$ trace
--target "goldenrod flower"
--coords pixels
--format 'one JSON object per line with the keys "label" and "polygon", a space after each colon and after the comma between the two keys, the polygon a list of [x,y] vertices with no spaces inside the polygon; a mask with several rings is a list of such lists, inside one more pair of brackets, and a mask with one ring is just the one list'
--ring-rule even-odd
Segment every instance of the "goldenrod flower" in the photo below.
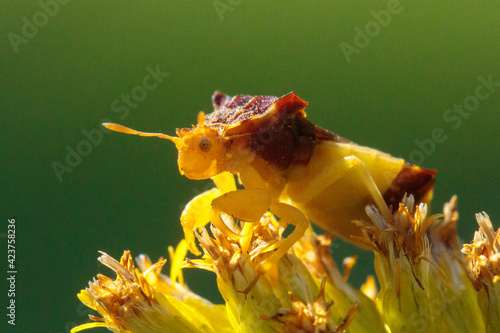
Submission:
{"label": "goldenrod flower", "polygon": [[[229,318],[236,332],[269,332],[273,329],[280,331],[294,323],[296,330],[306,327],[313,327],[317,332],[330,331],[340,324],[340,328],[345,329],[353,319],[357,305],[356,301],[350,301],[349,306],[340,318],[331,310],[325,297],[325,287],[321,283],[321,279],[313,275],[299,258],[293,253],[288,253],[278,261],[278,265],[263,274],[259,269],[259,264],[271,255],[270,246],[280,240],[283,229],[272,214],[267,212],[257,224],[248,223],[243,227],[245,237],[235,238],[213,226],[211,227],[212,238],[203,227],[201,234],[196,234],[205,253],[201,260],[189,260],[185,267],[196,267],[212,271],[216,274],[219,290],[225,300]],[[223,215],[225,225],[239,235],[242,230],[231,216]],[[286,321],[276,321],[284,326],[272,324],[269,320],[279,317],[286,311]],[[319,260],[314,248],[309,255],[310,260]],[[299,306],[299,299],[307,301]],[[302,307],[309,309],[309,311],[302,311]],[[345,315],[348,319],[342,324]],[[300,243],[308,243],[304,239]],[[312,295],[317,295],[316,301]]]}
{"label": "goldenrod flower", "polygon": [[473,290],[468,282],[458,253],[455,224],[458,217],[455,211],[455,198],[445,208],[445,219],[440,215],[427,216],[427,206],[423,204],[415,206],[413,196],[405,197],[391,219],[384,218],[373,205],[366,208],[370,221],[357,221],[363,229],[365,241],[375,251],[375,268],[381,289],[377,296],[379,310],[391,332],[468,332],[484,330],[484,326],[479,313]]}
{"label": "goldenrod flower", "polygon": [[[412,195],[405,197],[392,216],[383,215],[373,206],[366,206],[367,218],[356,223],[363,231],[362,241],[374,251],[379,291],[374,276],[369,276],[359,290],[350,285],[348,279],[357,257],[344,258],[342,274],[331,256],[331,239],[324,235],[316,235],[310,227],[300,240],[271,267],[264,269],[262,265],[276,250],[274,245],[280,242],[285,228],[271,212],[266,212],[258,222],[241,221],[223,213],[211,214],[210,197],[200,196],[191,201],[188,213],[183,213],[183,224],[186,238],[175,248],[169,247],[170,263],[170,277],[160,273],[167,260],[160,259],[155,265],[144,254],[136,258],[137,269],[129,252],[125,251],[119,263],[104,252],[98,260],[117,274],[115,279],[99,275],[78,296],[83,303],[98,312],[101,317],[89,316],[95,322],[81,325],[73,329],[72,333],[95,327],[105,327],[114,332],[124,333],[175,332],[312,332],[316,333],[339,332],[500,332],[500,229],[495,233],[486,213],[476,215],[481,230],[475,233],[473,242],[462,247],[467,259],[460,252],[456,226],[458,219],[456,196],[445,205],[443,214],[428,216],[426,204],[415,205]],[[225,305],[215,305],[192,292],[184,283],[183,268],[197,268],[213,272]],[[219,185],[219,190],[211,190],[213,195],[227,192],[236,185]],[[188,251],[201,254],[198,247],[204,252],[201,258],[185,258]],[[208,229],[204,225],[207,218],[216,220]]]}
{"label": "goldenrod flower", "polygon": [[385,332],[385,325],[380,314],[377,309],[375,302],[361,291],[356,289],[349,284],[347,280],[348,275],[347,271],[351,269],[350,265],[354,265],[355,260],[349,259],[347,267],[344,267],[344,274],[341,274],[330,253],[331,244],[331,240],[323,235],[319,236],[314,233],[312,229],[308,229],[302,239],[294,245],[294,249],[297,256],[306,266],[313,276],[319,280],[325,276],[328,282],[325,286],[325,291],[328,298],[334,300],[335,306],[330,310],[334,318],[343,318],[345,314],[350,313],[353,306],[358,307],[356,316],[349,326],[349,330],[355,332]]}
{"label": "goldenrod flower", "polygon": [[475,232],[472,244],[464,244],[462,252],[468,255],[469,260],[468,265],[468,275],[474,286],[478,292],[478,301],[485,323],[488,332],[500,332],[500,228],[495,232],[488,215],[484,213],[476,214],[476,218],[480,228]]}
{"label": "goldenrod flower", "polygon": [[89,283],[89,287],[81,292],[78,296],[81,301],[90,308],[96,310],[103,318],[92,316],[89,317],[97,323],[84,324],[72,329],[72,333],[95,327],[105,327],[114,332],[126,333],[181,332],[232,332],[223,307],[213,305],[209,302],[200,298],[181,285],[173,283],[168,277],[161,276],[159,272],[167,260],[162,260],[152,266],[145,256],[140,260],[146,268],[142,273],[136,269],[129,251],[125,251],[119,263],[104,252],[98,260],[116,272],[118,278],[114,280],[99,274],[97,279]]}
{"label": "goldenrod flower", "polygon": [[280,323],[281,325],[274,328],[277,332],[284,333],[314,332],[318,333],[333,332],[344,332],[354,319],[360,303],[355,302],[342,322],[337,327],[332,327],[332,323],[330,311],[334,301],[326,302],[325,295],[325,285],[326,277],[321,282],[320,290],[316,299],[312,300],[312,295],[307,294],[308,298],[307,302],[303,301],[291,292],[290,292],[293,308],[289,309],[281,308],[279,312],[272,316],[262,314],[261,319],[270,320]]}

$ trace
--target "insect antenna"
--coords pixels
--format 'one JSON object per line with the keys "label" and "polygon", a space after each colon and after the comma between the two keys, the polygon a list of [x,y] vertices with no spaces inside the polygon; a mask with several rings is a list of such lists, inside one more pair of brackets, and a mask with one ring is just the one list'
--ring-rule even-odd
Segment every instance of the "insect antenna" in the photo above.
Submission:
{"label": "insect antenna", "polygon": [[161,133],[144,132],[135,130],[115,123],[103,123],[102,125],[106,128],[113,131],[122,133],[135,135],[147,137],[157,137],[171,141],[175,144],[178,149],[184,144],[181,138],[171,136]]}

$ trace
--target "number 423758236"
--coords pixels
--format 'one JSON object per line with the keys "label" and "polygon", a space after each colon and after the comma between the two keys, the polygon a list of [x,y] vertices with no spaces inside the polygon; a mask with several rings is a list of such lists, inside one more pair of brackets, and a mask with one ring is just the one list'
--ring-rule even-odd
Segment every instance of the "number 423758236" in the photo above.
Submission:
{"label": "number 423758236", "polygon": [[8,259],[9,267],[8,265],[9,270],[14,270],[15,268],[15,219],[8,219],[8,241],[7,239],[8,247]]}

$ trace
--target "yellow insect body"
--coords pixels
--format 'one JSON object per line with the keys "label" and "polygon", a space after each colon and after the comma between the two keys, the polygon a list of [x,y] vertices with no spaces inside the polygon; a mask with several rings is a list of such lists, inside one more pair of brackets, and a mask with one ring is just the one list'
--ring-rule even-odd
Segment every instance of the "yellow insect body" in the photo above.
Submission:
{"label": "yellow insect body", "polygon": [[[156,136],[173,141],[178,149],[178,165],[181,173],[192,179],[213,178],[219,188],[206,192],[193,199],[180,217],[191,252],[198,254],[192,233],[197,228],[211,221],[223,227],[220,217],[221,211],[247,223],[258,219],[269,209],[280,218],[280,222],[295,225],[295,229],[288,237],[273,245],[274,254],[261,265],[261,271],[265,271],[285,253],[302,236],[309,224],[309,220],[327,230],[363,247],[365,245],[356,238],[362,234],[351,220],[366,218],[365,207],[370,204],[376,204],[382,214],[390,218],[391,214],[390,207],[396,208],[405,193],[413,194],[417,202],[429,202],[432,197],[435,171],[426,170],[371,148],[360,146],[314,125],[306,119],[304,109],[308,104],[293,93],[280,97],[243,95],[232,97],[216,92],[213,97],[214,112],[207,115],[200,113],[197,127],[177,130],[177,138],[158,133],[144,133],[114,124],[103,124],[108,128],[119,132],[144,136]],[[237,191],[230,174],[236,174],[246,190]]]}

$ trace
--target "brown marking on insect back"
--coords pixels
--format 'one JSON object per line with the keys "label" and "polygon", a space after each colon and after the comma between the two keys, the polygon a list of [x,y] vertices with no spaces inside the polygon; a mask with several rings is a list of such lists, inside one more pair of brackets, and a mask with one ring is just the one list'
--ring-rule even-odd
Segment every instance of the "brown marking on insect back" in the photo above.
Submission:
{"label": "brown marking on insect back", "polygon": [[248,146],[258,156],[282,170],[288,169],[292,164],[297,163],[304,164],[308,162],[312,155],[316,142],[314,135],[314,126],[302,116],[293,116],[288,119],[281,118],[275,119],[271,119],[265,122],[249,137]]}
{"label": "brown marking on insect back", "polygon": [[274,111],[280,115],[288,116],[292,115],[296,115],[300,114],[304,117],[306,116],[304,110],[309,104],[294,93],[292,92],[276,100],[273,106]]}
{"label": "brown marking on insect back", "polygon": [[272,110],[272,116],[264,118],[260,121],[257,120],[258,126],[249,139],[248,147],[264,160],[274,165],[281,170],[288,169],[293,163],[307,163],[311,157],[316,144],[315,131],[315,126],[305,118],[304,108],[309,104],[293,93],[290,93],[277,100],[269,109]]}
{"label": "brown marking on insect back", "polygon": [[227,104],[231,97],[219,91],[215,91],[212,97],[212,101],[214,109],[215,110],[219,110],[219,109],[222,105]]}
{"label": "brown marking on insect back", "polygon": [[248,147],[264,160],[273,164],[282,170],[287,169],[293,161],[293,157],[296,143],[296,134],[293,128],[282,124],[272,127],[264,126],[250,136]]}
{"label": "brown marking on insect back", "polygon": [[309,104],[293,92],[279,98],[274,96],[258,96],[240,95],[232,97],[216,91],[212,97],[214,112],[205,116],[205,125],[216,129],[228,139],[226,148],[230,149],[233,141],[230,137],[239,137],[238,142],[245,141],[244,145],[254,152],[261,158],[282,170],[289,168],[294,163],[307,163],[312,155],[313,151],[318,140],[327,140],[339,142],[350,142],[350,141],[314,125],[306,119],[305,109]]}
{"label": "brown marking on insect back", "polygon": [[322,128],[318,126],[315,126],[315,131],[317,140],[322,140],[338,142],[347,143],[351,143],[353,142],[349,140]]}
{"label": "brown marking on insect back", "polygon": [[294,153],[294,163],[306,164],[308,163],[313,153],[313,151],[317,143],[317,139],[315,135],[315,126],[310,122],[303,117],[295,117],[295,125],[297,129],[297,133],[296,140],[297,138],[296,147]]}
{"label": "brown marking on insect back", "polygon": [[397,209],[405,193],[411,194],[415,197],[415,202],[420,202],[424,196],[432,190],[434,186],[436,170],[428,170],[409,164],[405,164],[404,168],[399,173],[393,181],[389,189],[383,195],[384,199],[388,205],[392,205],[392,207]]}
{"label": "brown marking on insect back", "polygon": [[235,125],[249,119],[266,113],[270,106],[279,98],[272,96],[258,96],[240,95],[232,97],[226,95],[218,91],[216,91],[212,97],[214,108],[214,112],[205,116],[205,122],[207,126],[217,127],[221,125],[228,126]]}

